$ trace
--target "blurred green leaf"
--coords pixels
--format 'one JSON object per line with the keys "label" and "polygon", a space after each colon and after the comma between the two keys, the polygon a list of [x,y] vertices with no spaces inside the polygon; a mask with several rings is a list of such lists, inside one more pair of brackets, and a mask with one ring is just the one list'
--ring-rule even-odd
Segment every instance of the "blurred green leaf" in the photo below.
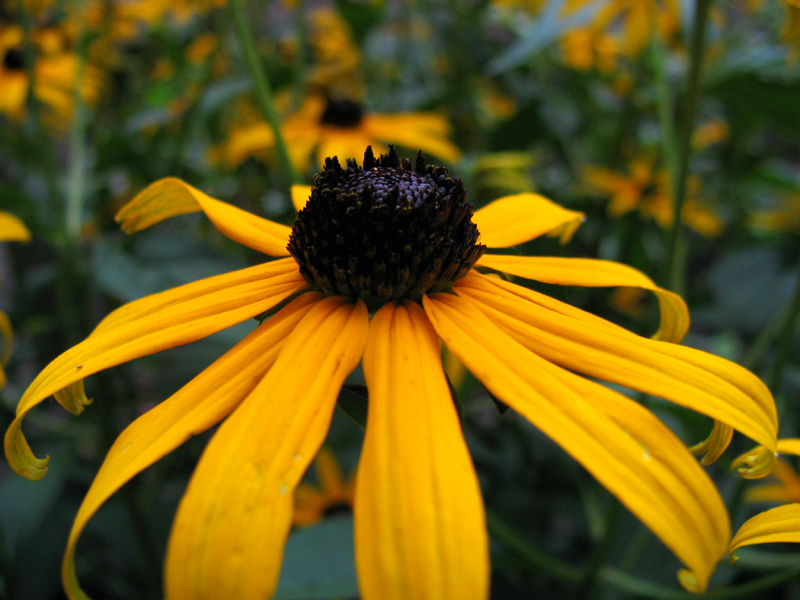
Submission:
{"label": "blurred green leaf", "polygon": [[275,600],[319,600],[337,597],[356,597],[358,593],[354,559],[353,520],[352,516],[342,516],[327,519],[314,526],[295,530],[289,537],[285,548],[283,565]]}

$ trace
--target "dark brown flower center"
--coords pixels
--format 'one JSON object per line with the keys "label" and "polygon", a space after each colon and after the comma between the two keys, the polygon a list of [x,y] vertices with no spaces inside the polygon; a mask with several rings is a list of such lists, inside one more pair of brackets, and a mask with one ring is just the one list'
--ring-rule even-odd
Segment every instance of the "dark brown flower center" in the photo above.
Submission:
{"label": "dark brown flower center", "polygon": [[363,109],[361,105],[353,101],[344,99],[329,99],[321,117],[321,123],[325,125],[330,125],[342,128],[355,128],[360,124],[363,117]]}
{"label": "dark brown flower center", "polygon": [[24,55],[21,49],[17,48],[11,48],[6,51],[3,60],[3,68],[10,71],[20,71],[24,69],[25,65]]}
{"label": "dark brown flower center", "polygon": [[400,161],[394,149],[376,160],[370,147],[365,153],[363,169],[351,158],[343,169],[336,157],[326,159],[324,170],[318,174],[307,205],[299,212],[287,248],[298,263],[301,274],[315,288],[329,295],[360,297],[373,309],[391,300],[409,298],[419,301],[424,293],[449,290],[453,283],[465,275],[485,251],[485,246],[476,243],[480,232],[472,221],[473,206],[466,202],[466,191],[461,180],[450,178],[447,168],[427,165],[420,152],[412,169],[410,160]]}

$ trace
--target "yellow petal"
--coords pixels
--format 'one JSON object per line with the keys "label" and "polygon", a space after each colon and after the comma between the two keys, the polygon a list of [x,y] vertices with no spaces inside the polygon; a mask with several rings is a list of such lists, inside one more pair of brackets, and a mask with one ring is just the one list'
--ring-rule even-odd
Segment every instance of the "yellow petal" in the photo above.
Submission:
{"label": "yellow petal", "polygon": [[745,493],[745,499],[749,502],[775,502],[783,504],[794,502],[800,502],[800,477],[795,469],[785,460],[777,459],[771,475],[780,482],[776,484],[760,485],[747,489]]}
{"label": "yellow petal", "polygon": [[212,198],[199,190],[176,178],[165,178],[153,183],[141,192],[118,212],[116,219],[126,233],[134,233],[173,216],[202,210],[213,223],[224,235],[251,248],[272,256],[285,256],[289,254],[286,248],[291,230],[289,227],[273,222]]}
{"label": "yellow petal", "polygon": [[669,429],[633,401],[554,365],[525,348],[498,328],[473,304],[463,298],[449,294],[435,294],[422,300],[438,334],[490,392],[519,412],[562,447],[588,470],[659,537],[691,571],[679,574],[681,582],[694,591],[703,591],[715,565],[724,554],[730,531],[725,508],[712,483],[697,462]]}
{"label": "yellow petal", "polygon": [[62,565],[62,577],[65,591],[70,600],[85,599],[85,594],[79,587],[74,564],[75,546],[86,524],[102,504],[124,484],[137,474],[179,446],[190,437],[208,429],[230,413],[252,390],[275,361],[285,339],[320,296],[316,293],[308,293],[297,298],[249,335],[175,394],[137,419],[122,432],[109,451],[90,489],[83,501],[72,527]]}
{"label": "yellow petal", "polygon": [[719,421],[715,421],[712,430],[707,439],[702,442],[691,447],[690,452],[695,455],[705,454],[701,460],[701,464],[706,465],[714,463],[724,452],[730,443],[733,435],[733,428]]}
{"label": "yellow petal", "polygon": [[342,297],[329,297],[316,303],[287,339],[275,364],[254,390],[220,427],[205,450],[179,507],[169,542],[166,563],[166,597],[172,600],[207,598],[250,600],[270,598],[277,584],[284,544],[292,521],[293,492],[325,437],[340,388],[345,378],[359,362],[367,338],[368,312],[362,301],[350,305]]}
{"label": "yellow petal", "polygon": [[136,358],[197,340],[262,313],[307,286],[292,259],[281,261],[275,261],[197,282],[165,293],[167,301],[159,294],[157,299],[146,298],[115,311],[113,322],[55,359],[37,377],[20,400],[15,418],[5,435],[5,452],[10,465],[20,474],[33,480],[44,476],[46,461],[35,459],[21,431],[22,420],[29,410],[48,397],[91,374]]}
{"label": "yellow petal", "polygon": [[6,212],[0,211],[0,241],[29,241],[31,237],[30,233],[21,220],[15,216]]}
{"label": "yellow petal", "polygon": [[661,316],[660,328],[653,337],[657,339],[673,342],[678,342],[682,340],[689,328],[689,315],[687,306],[681,297],[674,293],[656,286],[654,282],[638,270],[616,262],[592,259],[485,255],[478,261],[477,266],[486,267],[510,274],[550,284],[590,287],[614,287],[619,286],[638,287],[652,291],[658,298]]}
{"label": "yellow petal", "polygon": [[423,310],[416,303],[408,302],[401,305],[387,304],[373,316],[363,363],[370,398],[366,434],[356,479],[355,522],[356,563],[363,600],[464,600],[488,598],[489,555],[484,512],[477,480],[444,374],[438,339]]}
{"label": "yellow petal", "polygon": [[557,313],[530,300],[525,288],[485,276],[471,274],[458,282],[453,290],[467,298],[493,321],[520,343],[550,361],[571,370],[661,397],[721,421],[774,450],[777,436],[777,417],[773,399],[765,385],[752,373],[730,361],[690,348],[640,337],[609,323],[576,319]]}
{"label": "yellow petal", "polygon": [[302,185],[293,185],[291,188],[291,197],[293,205],[298,212],[304,208],[311,194],[312,186]]}
{"label": "yellow petal", "polygon": [[335,457],[331,451],[323,447],[319,452],[314,462],[318,481],[320,486],[327,496],[332,497],[342,495],[344,488],[344,482],[342,476],[341,470]]}
{"label": "yellow petal", "polygon": [[745,522],[736,534],[730,544],[730,554],[732,562],[737,559],[733,554],[736,550],[744,546],[767,543],[782,542],[800,543],[800,502],[777,507],[758,514]]}
{"label": "yellow petal", "polygon": [[[363,126],[369,137],[381,142],[392,143],[413,150],[420,150],[427,154],[432,155],[449,163],[453,163],[460,159],[461,153],[458,147],[449,140],[450,126],[445,116],[434,113],[418,113],[367,115],[363,121]],[[363,146],[360,150],[359,162],[367,146]],[[377,155],[380,149],[377,145],[374,149]]]}
{"label": "yellow petal", "polygon": [[777,451],[780,454],[790,454],[800,456],[800,438],[786,438],[778,440]]}
{"label": "yellow petal", "polygon": [[479,242],[491,248],[502,248],[514,246],[555,231],[559,235],[562,244],[567,242],[584,219],[583,213],[565,209],[541,195],[530,193],[522,193],[503,197],[476,211],[473,216],[473,221],[477,226],[480,236]]}
{"label": "yellow petal", "polygon": [[2,352],[0,355],[0,366],[5,366],[7,363],[10,356],[13,344],[13,333],[10,321],[5,312],[0,311],[0,337],[2,337]]}

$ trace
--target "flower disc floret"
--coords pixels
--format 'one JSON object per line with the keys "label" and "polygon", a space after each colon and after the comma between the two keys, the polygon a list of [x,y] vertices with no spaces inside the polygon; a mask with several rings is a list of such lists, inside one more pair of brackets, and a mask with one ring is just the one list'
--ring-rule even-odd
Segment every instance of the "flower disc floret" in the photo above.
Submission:
{"label": "flower disc floret", "polygon": [[364,115],[364,111],[362,105],[351,100],[345,99],[329,99],[321,116],[320,120],[323,125],[330,125],[342,128],[357,128],[361,123]]}
{"label": "flower disc floret", "polygon": [[324,170],[316,176],[308,203],[299,213],[291,233],[288,250],[297,261],[302,275],[311,285],[327,294],[361,298],[373,309],[391,300],[408,298],[419,301],[424,293],[450,290],[454,282],[465,276],[487,248],[477,242],[480,233],[472,220],[473,206],[466,202],[466,192],[460,179],[450,178],[447,168],[427,165],[420,152],[413,167],[406,158],[401,163],[393,147],[389,154],[375,159],[370,148],[365,154],[363,169],[351,158],[344,169],[336,158],[326,160]]}
{"label": "flower disc floret", "polygon": [[24,56],[22,50],[18,48],[9,48],[6,52],[3,58],[3,68],[9,71],[22,71],[25,66]]}

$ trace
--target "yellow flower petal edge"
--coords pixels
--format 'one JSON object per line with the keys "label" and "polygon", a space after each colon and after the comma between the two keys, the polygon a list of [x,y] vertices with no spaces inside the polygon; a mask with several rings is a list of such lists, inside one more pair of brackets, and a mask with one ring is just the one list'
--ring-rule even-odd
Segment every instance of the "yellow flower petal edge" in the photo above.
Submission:
{"label": "yellow flower petal edge", "polygon": [[786,461],[778,458],[771,474],[779,483],[755,486],[747,489],[744,496],[746,501],[751,503],[762,502],[773,502],[783,504],[800,501],[800,477],[795,469]]}
{"label": "yellow flower petal edge", "polygon": [[473,221],[477,226],[480,236],[479,242],[491,248],[499,248],[512,247],[552,232],[556,232],[562,244],[567,243],[584,219],[583,213],[565,209],[541,195],[530,193],[521,193],[500,198],[474,212]]}
{"label": "yellow flower petal edge", "polygon": [[0,336],[2,336],[2,354],[0,354],[0,366],[5,366],[9,360],[13,344],[13,332],[10,321],[5,312],[0,311]]}
{"label": "yellow flower petal edge", "polygon": [[357,473],[355,507],[355,534],[356,560],[361,596],[364,600],[478,600],[488,598],[489,562],[485,517],[478,482],[443,371],[439,341],[421,306],[413,302],[385,304],[373,317],[363,363],[369,394],[369,407],[365,441]]}
{"label": "yellow flower petal edge", "polygon": [[683,300],[679,295],[659,287],[648,277],[636,269],[616,262],[602,260],[552,257],[538,257],[506,256],[486,254],[478,261],[477,266],[486,267],[517,276],[550,284],[590,287],[613,287],[620,286],[637,287],[649,290],[655,294],[659,302],[661,317],[660,327],[652,338],[672,342],[680,342],[688,330],[690,322],[688,308]]}
{"label": "yellow flower petal edge", "polygon": [[133,233],[151,226],[170,217],[202,210],[220,232],[232,239],[249,247],[271,256],[288,256],[287,245],[291,228],[265,219],[215,199],[177,178],[165,178],[151,184],[141,192],[118,212],[116,219],[126,233]]}
{"label": "yellow flower petal edge", "polygon": [[304,185],[293,185],[291,188],[291,197],[294,208],[298,212],[304,208],[311,194],[312,186]]}
{"label": "yellow flower petal edge", "polygon": [[540,429],[579,462],[665,543],[689,569],[679,574],[680,583],[694,591],[704,591],[713,568],[724,554],[730,534],[727,513],[712,483],[697,462],[669,429],[633,401],[588,380],[582,380],[531,352],[497,327],[470,300],[449,294],[436,294],[423,298],[425,309],[440,337],[490,391]]}
{"label": "yellow flower petal edge", "polygon": [[6,212],[0,211],[0,241],[30,241],[31,237],[30,233],[21,220],[15,216]]}
{"label": "yellow flower petal edge", "polygon": [[79,585],[74,566],[75,546],[86,524],[104,502],[131,478],[176,448],[192,436],[208,429],[233,411],[252,390],[273,364],[288,335],[321,295],[317,293],[307,293],[294,300],[244,339],[175,394],[131,423],[120,435],[112,446],[82,503],[72,527],[62,565],[62,577],[64,588],[70,600],[89,600]]}
{"label": "yellow flower petal edge", "polygon": [[778,454],[790,454],[800,456],[800,438],[786,438],[778,440],[777,449]]}
{"label": "yellow flower petal edge", "polygon": [[204,451],[178,509],[169,541],[165,571],[166,597],[172,600],[207,598],[253,600],[270,598],[277,584],[285,540],[291,525],[294,490],[324,440],[340,388],[345,378],[360,361],[367,338],[369,318],[366,306],[359,300],[353,305],[340,297],[328,297],[316,303],[288,337],[273,367],[245,400],[222,424]]}
{"label": "yellow flower petal edge", "polygon": [[738,559],[733,553],[738,549],[744,546],[759,544],[781,542],[800,543],[800,502],[777,507],[758,514],[744,523],[734,537],[730,545],[730,557],[732,563]]}
{"label": "yellow flower petal edge", "polygon": [[550,361],[571,370],[661,397],[721,421],[774,450],[777,436],[777,417],[774,402],[766,386],[753,374],[736,364],[698,350],[641,337],[599,320],[576,319],[530,302],[526,288],[473,273],[457,282],[453,289],[458,295],[469,298],[500,327],[528,349]]}
{"label": "yellow flower petal edge", "polygon": [[[40,479],[46,472],[47,459],[36,459],[21,431],[22,420],[29,410],[51,395],[98,371],[162,350],[195,341],[268,310],[289,296],[308,287],[295,267],[291,267],[291,260],[272,262],[190,284],[192,293],[189,298],[176,302],[170,302],[131,320],[118,317],[117,323],[95,333],[54,360],[39,374],[20,400],[15,419],[5,434],[5,452],[9,463],[16,472],[30,479]],[[203,281],[211,291],[203,295]]]}
{"label": "yellow flower petal edge", "polygon": [[734,429],[728,425],[719,421],[715,421],[709,436],[703,441],[691,447],[690,452],[695,455],[705,454],[700,462],[704,465],[712,464],[722,455],[729,445],[733,435]]}

